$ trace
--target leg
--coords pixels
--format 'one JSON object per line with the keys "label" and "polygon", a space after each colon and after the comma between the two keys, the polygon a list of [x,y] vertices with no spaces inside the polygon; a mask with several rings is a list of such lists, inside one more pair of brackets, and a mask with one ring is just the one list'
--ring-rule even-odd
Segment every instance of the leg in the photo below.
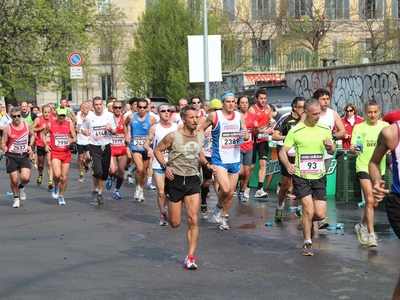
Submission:
{"label": "leg", "polygon": [[154,173],[155,182],[157,190],[157,200],[160,211],[160,212],[164,209],[165,201],[165,190],[164,192],[165,184],[165,174],[161,174],[156,171]]}
{"label": "leg", "polygon": [[311,233],[313,217],[315,212],[314,203],[311,194],[310,194],[302,198],[301,199],[301,203],[303,207],[303,215],[301,223],[303,234],[304,240],[306,241],[311,240]]}
{"label": "leg", "polygon": [[188,229],[187,233],[188,249],[188,255],[194,255],[195,250],[197,245],[199,233],[198,222],[199,206],[200,208],[199,194],[195,194],[186,196],[182,199],[185,206],[187,217]]}
{"label": "leg", "polygon": [[362,221],[362,226],[367,226],[369,234],[370,233],[374,233],[374,212],[377,205],[378,204],[375,200],[373,196],[372,189],[372,184],[370,180],[368,179],[359,179],[361,187],[365,197],[364,217]]}
{"label": "leg", "polygon": [[68,174],[69,172],[70,163],[63,163],[61,166],[61,173],[59,191],[59,196],[64,196],[67,185]]}
{"label": "leg", "polygon": [[400,275],[399,278],[395,287],[395,290],[394,291],[392,300],[400,300]]}
{"label": "leg", "polygon": [[50,182],[52,185],[53,181],[53,170],[51,162],[51,153],[47,153],[46,156],[47,167],[47,171],[49,183],[48,189],[51,189]]}

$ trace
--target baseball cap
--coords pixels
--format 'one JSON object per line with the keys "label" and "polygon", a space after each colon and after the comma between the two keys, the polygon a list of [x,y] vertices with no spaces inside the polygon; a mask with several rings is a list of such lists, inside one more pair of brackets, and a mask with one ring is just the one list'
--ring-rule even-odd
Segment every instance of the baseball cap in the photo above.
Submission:
{"label": "baseball cap", "polygon": [[218,99],[212,99],[210,102],[209,108],[210,110],[213,109],[222,109],[223,106],[222,105],[221,101]]}
{"label": "baseball cap", "polygon": [[58,115],[65,115],[66,117],[67,113],[67,110],[63,107],[62,106],[56,109],[57,116]]}

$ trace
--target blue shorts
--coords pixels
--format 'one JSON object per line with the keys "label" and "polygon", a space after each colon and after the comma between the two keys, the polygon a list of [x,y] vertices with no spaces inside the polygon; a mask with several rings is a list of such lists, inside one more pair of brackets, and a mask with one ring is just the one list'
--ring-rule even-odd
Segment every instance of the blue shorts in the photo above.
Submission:
{"label": "blue shorts", "polygon": [[159,174],[163,174],[161,175],[166,174],[164,173],[166,172],[161,169],[153,169],[153,171]]}
{"label": "blue shorts", "polygon": [[227,170],[230,175],[238,174],[240,171],[240,167],[241,163],[240,162],[234,163],[224,164],[221,162],[217,162],[219,163],[213,163],[215,166],[223,168]]}

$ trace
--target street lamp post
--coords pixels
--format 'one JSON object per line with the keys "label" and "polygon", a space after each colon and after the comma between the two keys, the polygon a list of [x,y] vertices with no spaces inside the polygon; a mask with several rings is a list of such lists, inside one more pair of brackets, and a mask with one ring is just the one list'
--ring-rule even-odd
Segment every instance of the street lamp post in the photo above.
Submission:
{"label": "street lamp post", "polygon": [[207,14],[208,10],[207,5],[207,0],[203,0],[203,13],[204,17],[203,22],[203,43],[204,51],[203,49],[204,55],[203,54],[204,64],[204,85],[205,101],[209,100],[209,73],[208,52],[208,19]]}

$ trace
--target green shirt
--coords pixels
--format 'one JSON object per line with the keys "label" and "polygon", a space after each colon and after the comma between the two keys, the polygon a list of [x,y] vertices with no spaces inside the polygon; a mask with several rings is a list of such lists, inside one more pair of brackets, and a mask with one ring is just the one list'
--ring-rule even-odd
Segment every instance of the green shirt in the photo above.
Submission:
{"label": "green shirt", "polygon": [[326,173],[324,161],[324,153],[325,147],[322,140],[333,138],[329,126],[320,122],[312,127],[306,126],[304,122],[300,122],[289,131],[284,142],[284,146],[290,148],[294,146],[296,151],[295,162],[297,166],[295,174],[297,176],[306,179],[319,179],[325,176]]}
{"label": "green shirt", "polygon": [[[378,120],[377,124],[373,126],[368,124],[366,121],[362,123],[355,125],[352,133],[351,144],[355,145],[358,136],[360,136],[362,140],[363,148],[363,152],[357,156],[356,163],[356,172],[365,172],[369,174],[369,162],[376,146],[379,134],[384,127],[389,126],[388,122],[385,122]],[[385,171],[386,158],[385,155],[380,164],[381,168],[381,174],[384,175]]]}

